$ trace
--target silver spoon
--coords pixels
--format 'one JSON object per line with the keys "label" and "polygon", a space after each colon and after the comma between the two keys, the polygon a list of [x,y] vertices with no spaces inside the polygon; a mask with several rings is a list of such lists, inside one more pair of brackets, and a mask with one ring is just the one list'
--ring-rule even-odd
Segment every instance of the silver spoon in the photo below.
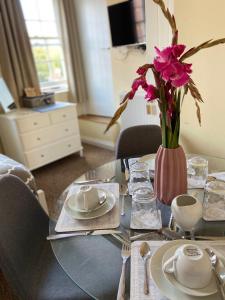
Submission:
{"label": "silver spoon", "polygon": [[151,251],[150,247],[147,242],[143,242],[140,247],[140,255],[142,256],[144,263],[145,274],[144,285],[144,294],[147,295],[149,294],[149,282],[148,273],[147,262],[148,260],[151,256]]}
{"label": "silver spoon", "polygon": [[209,256],[211,262],[212,268],[213,271],[216,278],[218,289],[219,287],[219,291],[223,300],[225,300],[225,292],[223,287],[224,283],[223,279],[220,275],[216,269],[217,264],[218,262],[218,258],[216,254],[214,253],[212,249],[207,248],[205,249]]}

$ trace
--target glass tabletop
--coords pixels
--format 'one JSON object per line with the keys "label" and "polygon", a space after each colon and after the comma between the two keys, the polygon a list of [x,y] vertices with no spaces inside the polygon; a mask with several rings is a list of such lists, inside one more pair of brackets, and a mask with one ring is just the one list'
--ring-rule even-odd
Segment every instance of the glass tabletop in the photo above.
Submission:
{"label": "glass tabletop", "polygon": [[[117,292],[121,270],[122,259],[121,258],[121,247],[123,242],[129,242],[131,237],[141,233],[147,233],[143,230],[134,230],[130,229],[131,202],[131,198],[129,195],[125,197],[125,215],[120,217],[120,225],[119,229],[122,233],[120,235],[80,236],[51,241],[53,251],[59,263],[70,278],[82,289],[90,296],[94,299],[105,300],[116,299]],[[111,182],[116,182],[120,184],[126,183],[124,172],[124,166],[122,160],[117,160],[106,164],[100,167],[90,171],[75,180],[61,195],[55,204],[54,210],[50,214],[50,234],[56,234],[55,229],[56,223],[69,190],[77,181],[97,179],[111,179]],[[202,235],[224,235],[224,222],[206,222],[202,219],[196,228],[196,233]],[[225,171],[225,160],[213,157],[206,157],[209,162],[209,171]],[[167,227],[170,219],[171,214],[170,207],[162,204],[158,202],[158,206],[161,211],[163,227]],[[148,231],[148,235],[144,236],[143,239],[163,240],[164,238],[160,231]],[[126,273],[126,294],[129,295],[129,275],[130,267],[128,262]],[[199,189],[197,191],[199,199],[203,198],[203,190]],[[154,155],[144,157],[144,160],[154,160]],[[197,192],[190,189],[189,193]]]}

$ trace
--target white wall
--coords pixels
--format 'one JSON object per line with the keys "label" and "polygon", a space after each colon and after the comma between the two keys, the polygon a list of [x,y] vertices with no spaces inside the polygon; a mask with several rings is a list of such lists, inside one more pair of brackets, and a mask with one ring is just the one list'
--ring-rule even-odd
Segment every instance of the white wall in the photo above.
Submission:
{"label": "white wall", "polygon": [[[78,22],[80,27],[80,31],[83,54],[85,58],[86,65],[85,65],[87,77],[90,85],[89,89],[96,92],[94,93],[90,93],[89,103],[83,107],[83,112],[94,114],[107,115],[112,116],[121,99],[121,95],[130,89],[133,79],[137,76],[136,71],[139,66],[145,64],[147,60],[147,53],[132,47],[123,47],[111,48],[110,34],[108,20],[101,21],[101,15],[103,15],[100,10],[104,8],[104,2],[109,5],[126,1],[124,0],[75,0],[77,10]],[[97,79],[100,66],[95,65],[92,69],[92,63],[90,63],[90,51],[91,55],[98,59],[97,51],[101,51],[100,58],[99,64],[104,64],[104,57],[107,56],[106,60],[109,60],[106,67],[103,68],[104,75],[98,83]],[[91,29],[89,26],[90,22],[94,22],[93,19],[97,19],[100,31],[97,35],[96,29],[94,24]],[[98,43],[98,39],[105,37],[105,42],[103,40],[102,49],[100,50],[96,48],[96,43]],[[96,10],[97,15],[95,14],[93,8],[91,11],[91,5],[99,5],[99,9]],[[94,42],[90,45],[88,39],[91,36]],[[100,87],[100,92],[99,96],[97,91]],[[109,82],[111,80],[112,87],[110,87]]]}
{"label": "white wall", "polygon": [[[152,63],[153,59],[155,56],[155,51],[154,46],[158,46],[160,48],[167,46],[171,41],[171,33],[168,25],[164,17],[161,12],[160,8],[151,0],[145,0],[146,26],[146,36],[147,50],[145,54],[139,53],[136,54],[135,59],[131,55],[129,60],[125,60],[121,65],[116,66],[116,62],[113,64],[115,77],[118,79],[114,83],[115,89],[118,95],[122,90],[122,86],[121,81],[126,86],[126,90],[128,91],[134,78],[139,76],[133,72],[140,66],[148,63]],[[144,98],[144,94],[141,89],[133,100],[129,102],[127,107],[121,118],[121,124],[122,128],[124,128],[135,125],[146,124],[159,124],[159,113],[157,104],[155,101],[154,108],[155,114],[148,114],[147,116],[146,102]],[[154,85],[154,79],[152,75],[151,71],[149,71],[148,76],[148,81]],[[165,1],[169,6],[172,11],[173,9],[171,0]],[[119,73],[121,69],[125,71],[121,74],[121,77]],[[124,75],[124,79],[120,78]],[[132,73],[132,69],[134,70]]]}
{"label": "white wall", "polygon": [[[181,131],[183,144],[188,152],[201,153],[208,155],[212,155],[225,158],[225,135],[224,131],[225,125],[225,98],[224,87],[225,77],[224,73],[225,67],[225,45],[221,45],[214,48],[206,49],[191,57],[189,60],[193,65],[193,78],[202,95],[204,102],[201,106],[202,122],[201,128],[197,122],[195,105],[191,97],[186,97],[182,111],[182,126]],[[195,46],[204,41],[214,38],[225,38],[225,0],[219,0],[213,1],[211,0],[174,0],[175,15],[179,31],[180,41],[190,47]]]}
{"label": "white wall", "polygon": [[86,104],[86,113],[92,114],[110,116],[112,115],[115,109],[113,91],[111,58],[110,53],[110,43],[109,26],[106,0],[75,0],[77,14],[81,45],[84,59],[85,74],[86,74],[89,98]]}

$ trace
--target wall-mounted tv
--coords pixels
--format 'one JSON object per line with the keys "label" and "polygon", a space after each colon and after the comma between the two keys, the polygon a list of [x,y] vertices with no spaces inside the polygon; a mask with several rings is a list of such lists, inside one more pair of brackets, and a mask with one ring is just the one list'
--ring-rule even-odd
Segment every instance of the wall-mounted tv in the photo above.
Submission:
{"label": "wall-mounted tv", "polygon": [[145,9],[144,0],[128,0],[112,5],[108,6],[108,11],[110,27],[111,32],[112,44],[113,47],[120,46],[135,44],[143,44],[146,42],[145,23]]}

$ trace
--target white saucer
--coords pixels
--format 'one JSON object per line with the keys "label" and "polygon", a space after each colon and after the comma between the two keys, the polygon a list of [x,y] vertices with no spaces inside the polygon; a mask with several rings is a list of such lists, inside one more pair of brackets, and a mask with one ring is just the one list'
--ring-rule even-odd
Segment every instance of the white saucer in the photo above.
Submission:
{"label": "white saucer", "polygon": [[[151,277],[155,284],[161,292],[164,295],[168,298],[172,300],[199,300],[198,296],[195,296],[186,294],[178,289],[174,288],[174,286],[167,281],[169,280],[166,279],[162,270],[162,260],[164,255],[169,248],[176,246],[180,246],[184,244],[195,244],[195,241],[183,240],[177,240],[175,241],[169,242],[160,247],[154,254],[151,259],[150,268],[151,273]],[[202,297],[199,299],[209,300],[221,300],[221,299],[217,292],[216,294],[211,295],[203,297]],[[196,242],[197,246],[201,245],[202,244]],[[224,258],[221,256],[220,257],[224,262]],[[217,253],[218,255],[218,250]]]}
{"label": "white saucer", "polygon": [[[163,271],[165,277],[173,286],[186,294],[200,297],[207,296],[214,294],[217,292],[217,287],[216,282],[214,276],[212,276],[212,279],[209,285],[203,288],[199,289],[192,289],[184,286],[176,280],[175,276],[173,274]],[[163,256],[162,263],[162,265],[171,257],[175,254],[175,252],[179,246],[179,244],[168,249]]]}
{"label": "white saucer", "polygon": [[116,198],[114,194],[112,192],[104,190],[104,192],[106,195],[106,199],[104,203],[99,208],[87,213],[81,212],[76,211],[78,210],[71,209],[71,207],[69,204],[69,198],[65,201],[64,208],[65,210],[72,218],[80,220],[84,220],[93,219],[104,215],[110,211],[114,206],[116,202]]}

